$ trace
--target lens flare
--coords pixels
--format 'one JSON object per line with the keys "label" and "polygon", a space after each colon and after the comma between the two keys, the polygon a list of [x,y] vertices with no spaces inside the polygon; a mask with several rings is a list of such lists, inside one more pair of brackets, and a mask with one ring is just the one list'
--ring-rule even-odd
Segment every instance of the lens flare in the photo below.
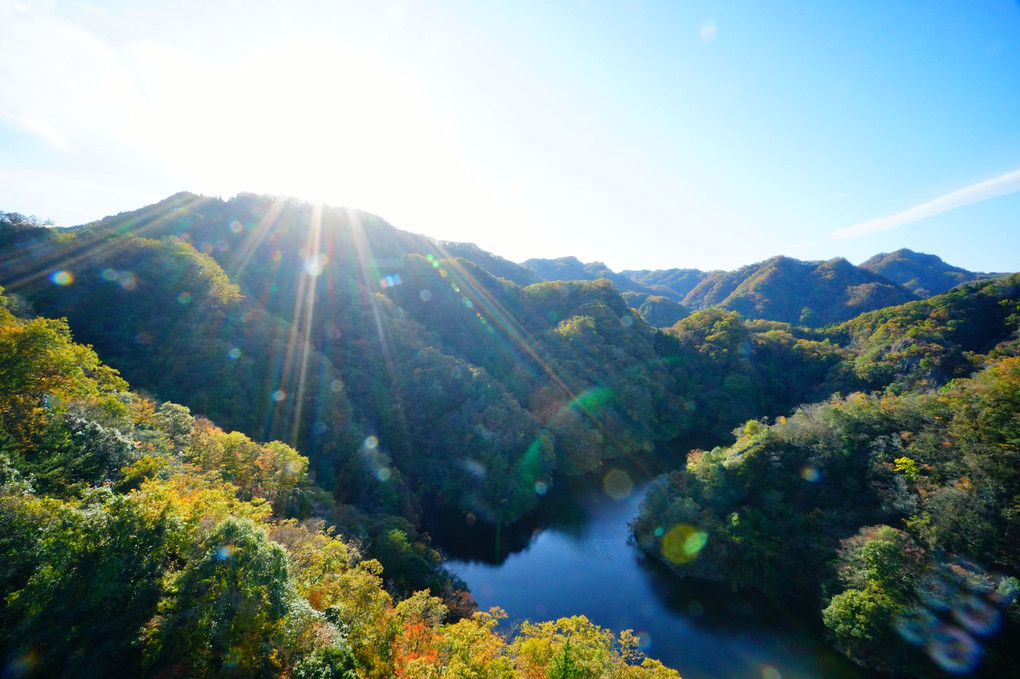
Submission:
{"label": "lens flare", "polygon": [[982,636],[990,634],[998,630],[1001,618],[999,612],[981,599],[974,595],[969,595],[962,598],[952,610],[953,617],[970,632]]}
{"label": "lens flare", "polygon": [[219,546],[215,551],[214,559],[220,561],[230,560],[235,552],[235,547],[231,544]]}
{"label": "lens flare", "polygon": [[31,676],[35,668],[39,661],[39,655],[37,650],[33,647],[29,647],[29,649],[21,653],[12,659],[4,669],[2,677],[24,677]]}
{"label": "lens flare", "polygon": [[952,584],[941,574],[936,573],[924,578],[915,588],[920,598],[929,608],[939,611],[945,611],[950,609],[958,595],[958,593]]}
{"label": "lens flare", "polygon": [[304,267],[307,274],[314,277],[321,275],[325,266],[328,261],[328,257],[321,253],[312,256],[304,261]]}
{"label": "lens flare", "polygon": [[895,629],[907,642],[918,646],[926,643],[932,633],[939,625],[939,620],[935,615],[925,608],[921,607],[912,607],[901,612],[894,624]]}
{"label": "lens flare", "polygon": [[945,625],[934,630],[926,649],[930,657],[943,669],[950,673],[961,674],[969,672],[976,667],[981,654],[981,650],[977,643],[968,635],[956,627]]}
{"label": "lens flare", "polygon": [[464,469],[472,476],[478,479],[484,479],[487,473],[486,467],[479,461],[472,459],[466,459],[463,463]]}
{"label": "lens flare", "polygon": [[634,485],[630,477],[625,471],[617,469],[613,469],[603,478],[603,488],[607,495],[616,500],[620,500],[629,496],[633,492]]}
{"label": "lens flare", "polygon": [[74,281],[74,276],[72,272],[65,270],[60,270],[51,274],[50,278],[51,282],[59,286],[66,286],[72,284]]}
{"label": "lens flare", "polygon": [[707,533],[687,524],[677,524],[662,536],[662,552],[664,557],[675,564],[687,564],[696,558],[707,542],[708,537]]}
{"label": "lens flare", "polygon": [[137,288],[138,282],[136,275],[130,271],[123,271],[119,273],[118,281],[122,288],[129,291],[135,290]]}

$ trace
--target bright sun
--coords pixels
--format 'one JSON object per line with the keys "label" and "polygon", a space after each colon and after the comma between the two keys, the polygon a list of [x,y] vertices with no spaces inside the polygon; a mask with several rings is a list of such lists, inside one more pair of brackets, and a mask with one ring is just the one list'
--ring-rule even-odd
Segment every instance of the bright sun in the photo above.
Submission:
{"label": "bright sun", "polygon": [[145,114],[135,117],[131,132],[138,144],[160,155],[176,173],[197,178],[204,191],[232,194],[242,190],[295,196],[372,210],[395,222],[414,218],[415,224],[397,224],[416,231],[427,231],[421,215],[430,213],[446,219],[496,201],[488,187],[483,186],[460,155],[448,129],[426,103],[414,82],[393,72],[374,57],[326,43],[295,41],[247,55],[243,60],[210,65],[153,44],[137,45],[132,51],[142,68],[158,75],[159,88],[148,101],[138,102]]}

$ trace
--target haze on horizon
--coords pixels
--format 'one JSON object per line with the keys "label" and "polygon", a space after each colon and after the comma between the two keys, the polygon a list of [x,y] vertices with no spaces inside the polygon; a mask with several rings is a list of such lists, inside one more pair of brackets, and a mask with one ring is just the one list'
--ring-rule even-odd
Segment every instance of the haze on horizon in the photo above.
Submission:
{"label": "haze on horizon", "polygon": [[511,6],[445,1],[237,3],[0,0],[0,210],[24,212],[70,226],[149,204],[181,190],[226,196],[242,191],[287,195],[374,211],[401,229],[476,244],[511,260],[572,255],[619,270],[681,267],[730,269],[781,254],[804,259],[847,258],[854,262],[903,247],[939,255],[949,263],[978,271],[1020,271],[1020,4],[1006,0],[915,5],[872,2],[823,6],[803,0],[748,6],[718,2],[520,2]]}

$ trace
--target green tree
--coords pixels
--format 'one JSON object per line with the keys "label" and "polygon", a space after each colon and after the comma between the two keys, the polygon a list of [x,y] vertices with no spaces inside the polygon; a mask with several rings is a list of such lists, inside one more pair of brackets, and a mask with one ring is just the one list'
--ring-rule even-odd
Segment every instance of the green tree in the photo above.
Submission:
{"label": "green tree", "polygon": [[173,589],[174,594],[161,607],[161,618],[150,639],[150,666],[154,671],[162,669],[185,673],[189,676],[256,676],[275,675],[281,671],[282,660],[274,650],[287,635],[288,616],[294,613],[295,594],[289,578],[287,555],[282,547],[269,541],[263,529],[250,521],[230,518],[221,523],[207,541],[204,555],[185,569]]}

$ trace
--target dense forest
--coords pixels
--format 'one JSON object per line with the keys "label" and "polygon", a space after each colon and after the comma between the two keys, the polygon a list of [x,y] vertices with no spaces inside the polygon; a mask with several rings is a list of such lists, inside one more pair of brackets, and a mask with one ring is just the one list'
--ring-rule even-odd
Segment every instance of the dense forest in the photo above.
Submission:
{"label": "dense forest", "polygon": [[811,264],[779,257],[736,272],[613,272],[572,259],[520,266],[474,247],[406,233],[367,213],[249,194],[226,200],[181,193],[155,205],[71,229],[55,229],[17,214],[0,213],[0,282],[5,288],[0,366],[0,444],[3,502],[0,644],[16,677],[130,673],[159,675],[380,676],[456,676],[676,676],[641,656],[630,633],[615,636],[579,617],[525,626],[509,639],[496,629],[499,611],[479,612],[421,529],[423,515],[440,506],[500,527],[526,517],[561,475],[590,473],[615,457],[639,460],[658,443],[682,438],[705,443],[652,488],[634,530],[638,545],[679,572],[815,602],[836,644],[855,660],[881,671],[929,676],[935,663],[1006,667],[1004,640],[1017,625],[1020,389],[1020,276],[981,277],[902,250],[856,268],[843,260]]}
{"label": "dense forest", "polygon": [[399,552],[395,574],[362,554],[357,544],[308,514],[316,504],[328,506],[332,498],[308,481],[308,459],[283,442],[257,443],[239,432],[227,432],[178,404],[157,401],[135,392],[88,347],[72,342],[65,321],[13,316],[9,298],[0,298],[0,589],[0,639],[6,676],[162,676],[437,677],[442,666],[446,676],[563,676],[678,677],[676,673],[641,655],[632,633],[615,635],[581,617],[523,625],[511,641],[494,631],[501,611],[472,612],[469,600],[447,589],[445,600],[422,590],[393,598],[382,581],[426,559],[398,528],[391,529],[387,549]]}
{"label": "dense forest", "polygon": [[642,548],[683,575],[721,579],[778,596],[791,595],[815,602],[837,646],[860,664],[896,675],[931,676],[936,666],[952,674],[971,672],[981,663],[990,676],[1014,676],[1016,626],[1020,618],[1020,580],[1020,344],[1016,336],[1020,275],[954,290],[937,297],[871,313],[822,331],[827,340],[846,348],[837,382],[866,389],[797,407],[788,417],[752,419],[736,429],[733,445],[690,451],[685,466],[660,480],[649,492],[632,530]]}

